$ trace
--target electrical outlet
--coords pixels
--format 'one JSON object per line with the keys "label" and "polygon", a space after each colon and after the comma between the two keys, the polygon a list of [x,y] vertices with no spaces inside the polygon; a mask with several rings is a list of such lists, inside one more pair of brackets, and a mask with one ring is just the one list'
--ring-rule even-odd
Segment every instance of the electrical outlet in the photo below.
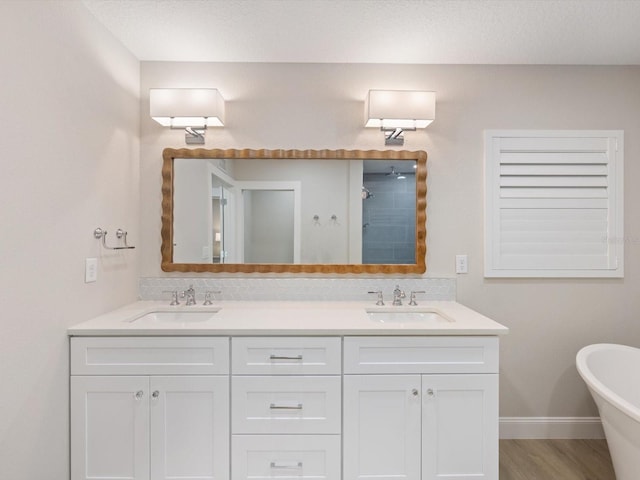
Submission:
{"label": "electrical outlet", "polygon": [[85,258],[85,283],[91,283],[97,281],[97,258]]}
{"label": "electrical outlet", "polygon": [[468,259],[467,255],[456,255],[455,259],[456,261],[456,273],[463,274],[469,273],[468,272]]}

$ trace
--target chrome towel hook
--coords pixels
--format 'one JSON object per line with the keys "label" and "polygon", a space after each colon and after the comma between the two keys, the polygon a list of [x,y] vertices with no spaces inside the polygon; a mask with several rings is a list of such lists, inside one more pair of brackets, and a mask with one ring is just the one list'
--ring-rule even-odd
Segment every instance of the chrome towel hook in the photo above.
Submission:
{"label": "chrome towel hook", "polygon": [[116,230],[116,238],[124,244],[120,246],[111,247],[106,244],[106,237],[108,232],[99,227],[94,230],[94,238],[102,240],[102,246],[106,249],[110,250],[133,249],[136,247],[128,245],[127,240],[127,232],[121,229],[120,228]]}

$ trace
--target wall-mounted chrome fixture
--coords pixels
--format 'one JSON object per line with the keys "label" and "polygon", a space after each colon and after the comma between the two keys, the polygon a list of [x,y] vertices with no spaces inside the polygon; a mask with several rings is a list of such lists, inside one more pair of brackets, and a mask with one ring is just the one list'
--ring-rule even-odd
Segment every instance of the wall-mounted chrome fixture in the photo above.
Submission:
{"label": "wall-mounted chrome fixture", "polygon": [[203,88],[194,89],[186,88],[155,88],[149,90],[150,98],[150,116],[161,125],[185,130],[185,143],[190,144],[203,144],[206,127],[224,127],[225,107],[224,100],[217,89]]}
{"label": "wall-mounted chrome fixture", "polygon": [[120,246],[116,246],[112,247],[107,245],[106,242],[107,231],[99,227],[94,230],[94,237],[99,240],[101,239],[103,248],[110,250],[135,249],[135,246],[128,245],[127,240],[127,232],[121,229],[117,229],[115,234],[117,239],[122,243]]}
{"label": "wall-mounted chrome fixture", "polygon": [[426,128],[435,118],[435,92],[427,91],[381,90],[369,90],[365,104],[365,127],[372,127],[379,128],[386,133],[385,145],[404,145],[404,131],[414,131],[418,128]]}
{"label": "wall-mounted chrome fixture", "polygon": [[386,176],[389,177],[394,177],[395,179],[402,180],[406,179],[406,177],[403,173],[399,172],[396,171],[394,166],[391,166],[391,172],[387,173]]}

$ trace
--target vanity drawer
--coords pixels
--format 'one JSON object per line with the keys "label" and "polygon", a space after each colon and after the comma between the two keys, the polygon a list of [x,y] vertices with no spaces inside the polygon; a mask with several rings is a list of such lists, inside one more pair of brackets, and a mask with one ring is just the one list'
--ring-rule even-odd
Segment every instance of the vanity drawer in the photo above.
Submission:
{"label": "vanity drawer", "polygon": [[316,436],[306,435],[262,435],[258,436],[244,435],[237,435],[232,437],[232,480],[289,479],[340,480],[341,468],[341,444],[339,435],[320,435]]}
{"label": "vanity drawer", "polygon": [[232,341],[232,374],[255,374],[276,375],[297,374],[301,375],[318,374],[341,374],[341,338],[337,337],[234,337]]}
{"label": "vanity drawer", "polygon": [[414,336],[410,337],[344,337],[344,374],[415,373],[498,373],[498,358],[499,354],[497,337],[469,336]]}
{"label": "vanity drawer", "polygon": [[205,375],[229,373],[229,337],[72,337],[70,341],[71,349],[71,375],[143,375],[166,374],[190,374]]}
{"label": "vanity drawer", "polygon": [[231,421],[233,434],[302,434],[306,433],[323,434],[339,434],[341,429],[341,376],[321,376],[307,377],[285,376],[275,377],[257,376],[232,376],[232,403]]}

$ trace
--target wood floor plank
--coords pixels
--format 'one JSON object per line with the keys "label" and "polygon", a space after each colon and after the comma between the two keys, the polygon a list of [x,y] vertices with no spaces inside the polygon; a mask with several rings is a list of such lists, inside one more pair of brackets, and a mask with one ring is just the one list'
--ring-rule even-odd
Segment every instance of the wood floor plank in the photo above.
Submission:
{"label": "wood floor plank", "polygon": [[615,477],[608,449],[605,440],[530,440],[514,439],[514,440],[500,440],[500,480],[615,480]]}

